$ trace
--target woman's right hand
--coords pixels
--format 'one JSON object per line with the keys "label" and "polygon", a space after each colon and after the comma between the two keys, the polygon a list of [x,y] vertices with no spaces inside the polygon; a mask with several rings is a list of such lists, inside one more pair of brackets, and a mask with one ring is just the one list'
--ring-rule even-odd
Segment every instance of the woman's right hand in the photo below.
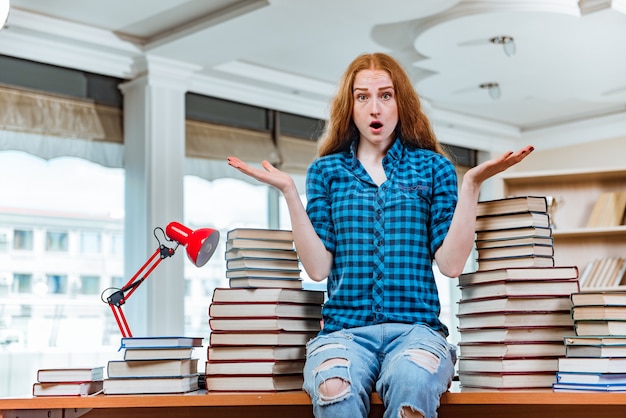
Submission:
{"label": "woman's right hand", "polygon": [[238,158],[230,156],[227,160],[229,165],[237,169],[241,172],[263,183],[265,183],[276,188],[284,194],[286,192],[291,188],[295,188],[295,184],[290,175],[274,167],[272,164],[265,160],[261,163],[264,170],[251,166]]}

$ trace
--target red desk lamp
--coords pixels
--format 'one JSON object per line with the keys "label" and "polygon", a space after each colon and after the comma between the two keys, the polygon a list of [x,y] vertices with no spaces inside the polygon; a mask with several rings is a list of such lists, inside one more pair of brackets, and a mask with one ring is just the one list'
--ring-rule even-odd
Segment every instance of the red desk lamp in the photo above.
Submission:
{"label": "red desk lamp", "polygon": [[[201,267],[208,262],[215,250],[219,239],[219,231],[208,228],[202,228],[194,231],[178,222],[171,222],[166,226],[165,234],[166,240],[177,243],[173,249],[161,244],[156,234],[157,229],[163,231],[160,227],[155,228],[154,234],[159,246],[149,259],[121,289],[108,289],[103,292],[102,300],[109,304],[119,328],[123,337],[132,337],[132,333],[122,310],[122,306],[140,285],[152,272],[164,258],[173,256],[179,245],[185,246],[189,258],[196,267]],[[109,290],[114,290],[111,294],[104,299],[104,295]]]}

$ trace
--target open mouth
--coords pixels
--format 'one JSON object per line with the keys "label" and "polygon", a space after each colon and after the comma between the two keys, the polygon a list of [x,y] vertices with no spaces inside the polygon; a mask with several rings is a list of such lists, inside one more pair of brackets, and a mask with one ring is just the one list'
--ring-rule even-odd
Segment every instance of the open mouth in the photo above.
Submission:
{"label": "open mouth", "polygon": [[382,127],[383,126],[381,122],[377,121],[375,121],[370,124],[370,127],[374,129],[378,129]]}

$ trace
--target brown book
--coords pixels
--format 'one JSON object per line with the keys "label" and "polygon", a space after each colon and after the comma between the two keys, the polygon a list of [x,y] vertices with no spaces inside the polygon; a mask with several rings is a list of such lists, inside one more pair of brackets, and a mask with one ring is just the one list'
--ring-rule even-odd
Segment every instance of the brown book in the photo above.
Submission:
{"label": "brown book", "polygon": [[626,320],[626,305],[605,306],[591,305],[574,305],[572,308],[572,318],[575,320]]}
{"label": "brown book", "polygon": [[302,279],[286,279],[266,277],[238,277],[238,278],[229,278],[229,286],[232,288],[279,288],[302,289]]}
{"label": "brown book", "polygon": [[209,359],[205,365],[205,373],[207,377],[212,376],[228,375],[243,376],[250,376],[287,375],[302,374],[305,360],[258,361],[256,360],[216,361]]}
{"label": "brown book", "polygon": [[285,375],[251,376],[228,376],[224,375],[218,376],[210,375],[206,375],[206,387],[208,392],[271,392],[297,390],[302,390],[303,378],[301,374]]}
{"label": "brown book", "polygon": [[466,286],[475,284],[495,282],[504,280],[509,281],[515,280],[526,281],[535,280],[540,281],[556,279],[576,279],[578,276],[578,268],[575,266],[557,266],[553,267],[528,267],[514,268],[508,267],[486,271],[478,271],[470,273],[466,273],[459,276],[459,286]]}
{"label": "brown book", "polygon": [[300,260],[295,249],[284,250],[270,249],[238,248],[234,248],[225,252],[225,259],[227,260],[243,258],[254,259],[264,259],[287,260]]}
{"label": "brown book", "polygon": [[300,271],[299,262],[298,260],[286,260],[266,258],[238,258],[236,259],[231,259],[226,261],[226,268],[230,270],[243,269],[262,269],[277,270]]}
{"label": "brown book", "polygon": [[317,331],[296,332],[290,331],[265,331],[261,332],[241,331],[212,331],[209,336],[209,347],[228,346],[283,346],[306,345],[306,343],[317,335]]}
{"label": "brown book", "polygon": [[71,367],[49,368],[42,368],[37,370],[37,381],[42,383],[55,382],[81,382],[102,380],[104,377],[104,366],[95,366],[91,367]]}
{"label": "brown book", "polygon": [[467,300],[501,296],[565,296],[569,297],[571,294],[580,291],[579,284],[577,279],[567,279],[565,280],[547,280],[543,281],[535,280],[530,280],[526,281],[520,280],[507,280],[464,286],[460,286],[462,300]]}
{"label": "brown book", "polygon": [[462,298],[458,303],[458,315],[484,312],[516,312],[539,311],[562,311],[571,309],[572,303],[569,296],[540,296],[518,296],[494,297],[479,299],[463,300]]}
{"label": "brown book", "polygon": [[235,228],[227,232],[227,240],[236,239],[257,239],[268,240],[289,241],[293,241],[293,234],[291,230],[270,229],[260,228]]}
{"label": "brown book", "polygon": [[477,230],[475,235],[476,241],[512,239],[530,236],[541,237],[552,237],[552,227],[523,226],[525,227],[510,228],[489,230],[479,231]]}
{"label": "brown book", "polygon": [[164,377],[126,378],[105,379],[103,387],[104,393],[106,395],[141,394],[155,394],[178,393],[184,393],[194,391],[199,388],[198,381],[198,374],[175,377]]}
{"label": "brown book", "polygon": [[571,295],[572,304],[575,306],[580,305],[598,305],[602,306],[607,305],[626,305],[626,291],[581,291]]}
{"label": "brown book", "polygon": [[458,344],[461,356],[468,357],[500,357],[504,358],[509,357],[538,356],[554,356],[556,357],[565,356],[566,349],[563,343],[559,341],[553,342],[541,342],[531,341],[509,342],[504,343],[500,342],[480,342],[474,343],[461,341]]}
{"label": "brown book", "polygon": [[246,303],[261,302],[290,303],[319,304],[324,303],[325,291],[297,289],[269,288],[217,288],[213,290],[212,298],[212,302],[217,303]]}
{"label": "brown book", "polygon": [[563,342],[564,338],[570,335],[574,332],[573,327],[569,326],[548,326],[544,327],[536,326],[525,326],[521,327],[477,328],[459,329],[461,341],[465,343],[470,342],[496,342],[500,343],[519,342]]}
{"label": "brown book", "polygon": [[265,345],[259,346],[209,346],[207,349],[207,359],[210,361],[234,361],[241,360],[272,361],[297,360],[304,360],[306,356],[306,350],[305,343],[300,345],[278,346]]}
{"label": "brown book", "polygon": [[548,210],[547,200],[545,196],[515,196],[506,198],[478,202],[477,211],[477,216],[517,213],[526,211],[539,212],[547,212]]}
{"label": "brown book", "polygon": [[462,387],[488,389],[527,389],[550,388],[556,379],[554,370],[547,372],[537,372],[533,373],[527,372],[520,372],[500,373],[494,372],[490,373],[484,372],[467,372],[459,373],[459,379]]}
{"label": "brown book", "polygon": [[317,304],[283,303],[218,303],[214,302],[209,305],[208,313],[211,318],[279,318],[315,318],[322,319],[321,305]]}
{"label": "brown book", "polygon": [[527,311],[523,312],[506,312],[484,313],[457,315],[458,322],[460,328],[500,327],[540,326],[569,326],[573,328],[573,320],[569,311]]}
{"label": "brown book", "polygon": [[604,335],[607,336],[621,336],[626,335],[626,320],[574,320],[574,328],[577,335],[582,336]]}
{"label": "brown book", "polygon": [[46,382],[48,383],[38,382],[34,383],[32,387],[32,392],[33,396],[83,396],[92,395],[102,391],[103,389],[103,380],[98,381],[76,382]]}
{"label": "brown book", "polygon": [[601,194],[594,205],[587,224],[587,227],[608,227],[621,225],[623,220],[626,207],[626,191],[614,191],[612,192],[605,192]]}
{"label": "brown book", "polygon": [[529,245],[552,246],[554,245],[554,239],[550,236],[523,236],[519,237],[515,236],[511,237],[507,237],[500,239],[496,239],[476,240],[475,245],[477,250],[507,246]]}
{"label": "brown book", "polygon": [[556,372],[558,367],[558,357],[530,357],[508,358],[469,358],[461,357],[458,361],[458,372],[545,372],[552,371]]}
{"label": "brown book", "polygon": [[198,358],[190,359],[166,360],[109,360],[107,367],[107,372],[108,378],[120,378],[135,377],[139,378],[148,377],[174,377],[194,374],[198,372]]}
{"label": "brown book", "polygon": [[475,230],[477,231],[498,230],[525,227],[539,227],[550,228],[549,214],[542,212],[532,212],[528,211],[518,213],[480,216],[476,218]]}
{"label": "brown book", "polygon": [[302,318],[213,318],[209,318],[209,325],[212,331],[217,331],[306,331],[321,331],[320,319]]}
{"label": "brown book", "polygon": [[551,245],[523,244],[517,245],[506,245],[498,247],[484,248],[477,248],[478,260],[506,257],[546,256],[550,257],[554,256],[554,247]]}
{"label": "brown book", "polygon": [[554,257],[550,256],[528,255],[526,256],[520,256],[502,257],[478,259],[478,270],[482,271],[485,270],[490,270],[511,267],[555,267]]}
{"label": "brown book", "polygon": [[226,270],[226,278],[253,278],[251,277],[260,278],[285,279],[290,279],[297,280],[301,278],[301,271],[298,269],[290,270],[268,269],[251,269],[243,268],[245,269]]}

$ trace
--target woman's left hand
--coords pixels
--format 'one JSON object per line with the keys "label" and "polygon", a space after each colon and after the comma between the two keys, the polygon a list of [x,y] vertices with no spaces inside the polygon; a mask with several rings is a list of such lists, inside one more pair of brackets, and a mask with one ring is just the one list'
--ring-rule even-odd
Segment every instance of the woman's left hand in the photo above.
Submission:
{"label": "woman's left hand", "polygon": [[464,181],[470,179],[474,180],[478,184],[480,184],[489,178],[503,171],[520,162],[530,154],[534,149],[533,145],[529,145],[515,152],[510,151],[497,158],[486,161],[467,171],[464,177]]}

